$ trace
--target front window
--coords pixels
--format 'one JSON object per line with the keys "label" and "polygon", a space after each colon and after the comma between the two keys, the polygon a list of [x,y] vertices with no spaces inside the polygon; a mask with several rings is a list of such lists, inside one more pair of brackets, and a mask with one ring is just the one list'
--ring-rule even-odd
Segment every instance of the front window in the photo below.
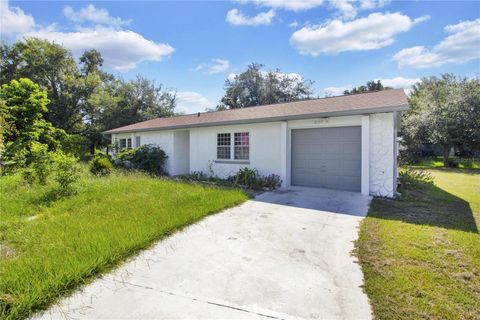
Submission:
{"label": "front window", "polygon": [[120,139],[120,149],[125,149],[126,147],[126,139]]}
{"label": "front window", "polygon": [[231,159],[231,134],[229,133],[221,133],[217,134],[217,159]]}
{"label": "front window", "polygon": [[234,133],[234,159],[237,160],[248,160],[249,158],[249,133],[247,132],[242,132],[238,133]]}
{"label": "front window", "polygon": [[123,138],[125,139],[120,139],[120,150],[125,149],[125,148],[132,149],[132,139],[130,138],[127,139]]}

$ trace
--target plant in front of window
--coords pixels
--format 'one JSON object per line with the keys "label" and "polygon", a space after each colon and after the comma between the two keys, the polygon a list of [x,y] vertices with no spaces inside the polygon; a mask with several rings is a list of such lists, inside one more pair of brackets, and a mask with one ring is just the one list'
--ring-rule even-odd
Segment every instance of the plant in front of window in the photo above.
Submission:
{"label": "plant in front of window", "polygon": [[247,167],[246,167],[239,169],[239,170],[233,177],[234,186],[235,185],[245,186],[251,188],[256,188],[258,185],[258,179],[259,175],[258,170],[254,169],[251,169]]}
{"label": "plant in front of window", "polygon": [[114,163],[115,166],[129,170],[137,170],[147,172],[156,175],[167,175],[165,168],[165,164],[168,157],[160,147],[153,145],[143,145],[139,147],[131,150],[127,149],[121,150],[116,156]]}

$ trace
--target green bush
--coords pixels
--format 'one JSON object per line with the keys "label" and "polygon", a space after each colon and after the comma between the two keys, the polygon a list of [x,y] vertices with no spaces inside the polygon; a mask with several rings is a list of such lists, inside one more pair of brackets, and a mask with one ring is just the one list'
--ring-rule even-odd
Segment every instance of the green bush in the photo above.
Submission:
{"label": "green bush", "polygon": [[100,154],[98,154],[90,161],[89,165],[89,169],[92,174],[98,176],[105,176],[109,175],[112,171],[113,167],[112,163],[108,157],[104,155]]}
{"label": "green bush", "polygon": [[55,180],[59,185],[59,192],[64,195],[70,194],[74,193],[73,185],[80,177],[80,169],[78,163],[78,158],[59,152],[56,152],[53,157],[55,165]]}
{"label": "green bush", "polygon": [[46,185],[48,177],[52,169],[53,160],[52,155],[53,153],[48,151],[48,146],[37,142],[32,142],[30,146],[30,153],[26,161],[26,167],[22,171],[22,176],[25,181],[30,184],[37,182],[42,185]]}
{"label": "green bush", "polygon": [[281,184],[281,180],[279,176],[275,174],[272,174],[265,176],[260,175],[257,169],[252,169],[245,167],[240,169],[236,174],[228,179],[228,180],[232,181],[235,186],[241,186],[253,189],[268,189],[270,190],[278,188]]}
{"label": "green bush", "polygon": [[258,177],[260,176],[257,169],[251,169],[247,167],[246,167],[239,169],[239,170],[233,177],[234,186],[235,185],[237,185],[246,186],[250,188],[256,188],[258,184]]}
{"label": "green bush", "polygon": [[411,186],[415,187],[424,184],[434,184],[434,179],[432,175],[427,171],[417,170],[409,168],[405,168],[399,172],[399,177],[400,183],[403,189],[407,187]]}
{"label": "green bush", "polygon": [[167,157],[165,153],[160,147],[152,145],[144,145],[137,148],[129,150],[125,149],[117,153],[114,163],[115,166],[129,170],[137,170],[147,172],[156,175],[166,175],[165,165]]}

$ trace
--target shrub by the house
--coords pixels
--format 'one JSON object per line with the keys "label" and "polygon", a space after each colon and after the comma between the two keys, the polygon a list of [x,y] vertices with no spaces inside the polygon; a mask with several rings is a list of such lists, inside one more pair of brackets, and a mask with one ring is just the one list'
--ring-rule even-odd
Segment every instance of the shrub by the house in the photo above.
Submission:
{"label": "shrub by the house", "polygon": [[160,147],[152,145],[143,145],[139,147],[131,150],[125,149],[117,153],[114,163],[115,166],[129,170],[135,170],[147,172],[156,175],[166,175],[165,164],[168,156],[165,153]]}
{"label": "shrub by the house", "polygon": [[257,169],[252,169],[245,167],[226,179],[222,179],[212,173],[208,174],[201,171],[194,171],[188,174],[183,175],[179,177],[182,180],[191,182],[196,181],[211,183],[221,185],[240,187],[251,189],[273,190],[277,188],[281,185],[281,180],[279,175],[273,174],[267,175],[265,176],[260,174]]}

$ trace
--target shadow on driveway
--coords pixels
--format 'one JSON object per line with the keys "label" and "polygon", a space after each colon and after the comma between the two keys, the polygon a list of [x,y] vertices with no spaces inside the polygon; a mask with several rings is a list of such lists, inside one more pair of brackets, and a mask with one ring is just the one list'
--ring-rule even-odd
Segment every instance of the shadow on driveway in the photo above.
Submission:
{"label": "shadow on driveway", "polygon": [[334,190],[330,189],[293,186],[286,190],[279,190],[262,194],[256,197],[254,201],[283,205],[300,208],[317,210],[363,217],[367,215],[368,207],[371,197],[365,196],[358,192]]}

